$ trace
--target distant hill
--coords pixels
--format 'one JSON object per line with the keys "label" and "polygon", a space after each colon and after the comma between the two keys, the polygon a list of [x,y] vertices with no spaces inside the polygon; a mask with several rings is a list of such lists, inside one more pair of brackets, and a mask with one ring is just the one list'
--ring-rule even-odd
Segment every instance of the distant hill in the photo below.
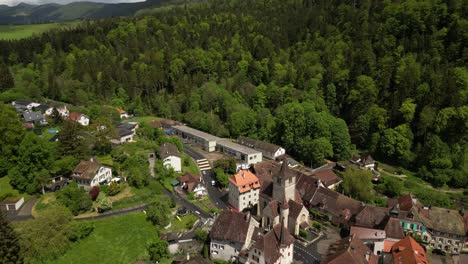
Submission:
{"label": "distant hill", "polygon": [[64,5],[55,4],[33,5],[21,3],[16,6],[11,7],[4,5],[0,5],[0,24],[30,24],[56,22],[77,20],[91,18],[102,18],[118,16],[128,16],[132,15],[139,10],[156,7],[172,0],[147,0],[146,2],[109,4],[90,2],[76,2]]}

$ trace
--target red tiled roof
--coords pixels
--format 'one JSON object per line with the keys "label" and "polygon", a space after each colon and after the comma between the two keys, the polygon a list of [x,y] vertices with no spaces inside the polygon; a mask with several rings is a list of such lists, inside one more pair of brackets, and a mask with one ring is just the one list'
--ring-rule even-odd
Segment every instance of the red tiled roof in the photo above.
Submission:
{"label": "red tiled roof", "polygon": [[413,201],[411,193],[406,195],[400,196],[398,199],[399,209],[403,211],[410,211],[413,207]]}
{"label": "red tiled roof", "polygon": [[192,192],[196,187],[199,184],[201,184],[200,179],[200,177],[196,175],[188,173],[184,174],[184,175],[177,177],[177,180],[182,183],[186,183],[185,188],[188,192]]}
{"label": "red tiled roof", "polygon": [[403,239],[397,242],[392,246],[391,251],[393,256],[394,264],[398,264],[402,263],[409,264],[425,264],[429,263],[426,256],[426,253],[421,245],[418,244],[414,239],[408,236]]}
{"label": "red tiled roof", "polygon": [[400,239],[404,238],[404,234],[399,219],[393,218],[389,218],[389,219],[385,227],[386,234],[388,238]]}
{"label": "red tiled roof", "polygon": [[93,179],[101,165],[97,162],[93,161],[80,161],[80,162],[75,168],[72,173],[72,176],[75,178],[89,179]]}
{"label": "red tiled roof", "polygon": [[357,238],[361,239],[362,240],[382,240],[386,238],[386,234],[384,230],[382,230],[367,228],[362,227],[352,226],[350,230],[351,235],[355,234]]}
{"label": "red tiled roof", "polygon": [[321,263],[325,264],[368,264],[366,263],[376,264],[378,259],[366,245],[359,239],[354,235],[352,235],[336,242],[330,245],[327,254]]}
{"label": "red tiled roof", "polygon": [[294,237],[290,233],[288,229],[281,224],[277,224],[266,234],[263,237],[259,238],[253,246],[254,247],[262,251],[264,255],[266,263],[274,263],[281,257],[280,248],[282,247],[286,247],[294,243]]}
{"label": "red tiled roof", "polygon": [[317,178],[327,187],[334,184],[335,184],[342,180],[335,174],[331,168],[329,168],[327,169],[318,171],[313,174],[313,176]]}
{"label": "red tiled roof", "polygon": [[389,209],[387,208],[376,207],[367,205],[356,215],[355,220],[355,225],[368,228],[383,228],[385,220],[388,219],[389,215]]}
{"label": "red tiled roof", "polygon": [[395,241],[385,240],[384,243],[384,249],[383,251],[387,253],[390,253],[391,251],[392,246],[396,243]]}
{"label": "red tiled roof", "polygon": [[80,113],[74,112],[70,112],[69,115],[69,119],[73,121],[77,121],[82,117],[80,116],[85,116],[85,115]]}
{"label": "red tiled roof", "polygon": [[211,239],[226,241],[232,241],[236,242],[245,243],[247,236],[249,225],[250,217],[243,213],[224,210],[216,219],[211,230],[210,235]]}
{"label": "red tiled roof", "polygon": [[239,172],[229,178],[229,181],[238,188],[240,193],[242,193],[252,190],[250,189],[255,189],[260,188],[260,184],[259,180],[256,175],[251,172],[248,170],[240,170]]}

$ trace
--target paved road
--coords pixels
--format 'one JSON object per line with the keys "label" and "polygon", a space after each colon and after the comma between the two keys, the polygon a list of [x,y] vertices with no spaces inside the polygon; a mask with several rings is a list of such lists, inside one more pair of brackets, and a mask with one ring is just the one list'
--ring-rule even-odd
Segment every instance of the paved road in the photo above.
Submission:
{"label": "paved road", "polygon": [[94,216],[89,217],[77,218],[74,220],[78,221],[82,221],[95,220],[117,216],[135,212],[143,211],[146,207],[149,204],[139,204],[141,205],[136,205],[131,207],[120,209],[110,211]]}
{"label": "paved road", "polygon": [[[191,210],[194,214],[204,218],[209,218],[212,216],[207,212],[203,211],[202,209],[186,200],[183,198],[165,189],[163,191],[165,195],[169,196],[170,198],[174,199],[175,202],[181,205],[187,209]],[[199,212],[199,214],[195,213],[197,211]]]}
{"label": "paved road", "polygon": [[[222,209],[228,209],[228,207],[222,198],[226,195],[219,190],[219,189],[214,186],[212,186],[212,181],[215,181],[215,176],[213,170],[209,169],[211,170],[205,170],[202,174],[202,181],[205,185],[207,187],[208,195],[213,203],[214,204],[215,204],[217,208]],[[205,159],[205,157],[200,153],[192,149],[186,145],[184,145],[184,152],[188,154],[193,160]]]}
{"label": "paved road", "polygon": [[313,264],[320,263],[321,256],[320,255],[317,251],[313,249],[314,244],[310,245],[306,248],[304,246],[297,242],[295,242],[294,245],[294,259],[300,261],[305,264]]}

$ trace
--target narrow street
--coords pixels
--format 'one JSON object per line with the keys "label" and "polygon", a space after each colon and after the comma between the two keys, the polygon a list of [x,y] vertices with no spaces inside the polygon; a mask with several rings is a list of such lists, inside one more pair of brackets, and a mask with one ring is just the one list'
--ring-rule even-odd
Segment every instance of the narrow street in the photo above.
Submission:
{"label": "narrow street", "polygon": [[[212,181],[216,181],[214,173],[212,169],[208,170],[203,171],[202,176],[202,181],[205,186],[206,186],[208,193],[208,195],[211,200],[216,206],[217,208],[222,209],[227,209],[228,207],[224,201],[222,199],[223,196],[226,196],[219,189],[212,185]],[[204,159],[205,157],[203,155],[187,146],[188,145],[184,145],[184,152],[188,154],[192,159],[197,160]]]}
{"label": "narrow street", "polygon": [[207,212],[203,211],[202,209],[186,200],[179,196],[165,189],[163,189],[163,193],[173,199],[174,199],[175,202],[181,205],[194,213],[194,215],[205,218],[209,218],[212,216]]}

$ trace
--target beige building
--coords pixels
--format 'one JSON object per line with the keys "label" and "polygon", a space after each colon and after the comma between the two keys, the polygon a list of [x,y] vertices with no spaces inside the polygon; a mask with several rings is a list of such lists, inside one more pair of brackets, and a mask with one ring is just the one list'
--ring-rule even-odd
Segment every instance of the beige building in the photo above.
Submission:
{"label": "beige building", "polygon": [[226,261],[235,261],[242,250],[246,250],[250,247],[254,233],[254,232],[259,225],[251,215],[238,212],[224,210],[217,218],[214,223],[210,233],[210,237],[211,241],[210,246],[210,254],[213,259],[218,259]]}
{"label": "beige building", "polygon": [[288,208],[288,216],[285,218],[289,229],[294,235],[298,235],[300,227],[304,228],[308,226],[309,220],[309,213],[302,203],[302,199],[296,189],[296,176],[289,168],[287,162],[283,162],[279,171],[274,174],[270,182],[263,182],[268,186],[263,186],[258,209],[258,213],[262,218],[261,225],[264,227],[271,228],[280,222],[280,214],[281,208]]}
{"label": "beige building", "polygon": [[240,211],[250,208],[258,204],[259,198],[259,194],[260,186],[259,179],[253,173],[248,170],[241,170],[237,173],[229,178],[229,203],[235,210]]}
{"label": "beige building", "polygon": [[248,263],[257,264],[288,264],[293,263],[293,255],[294,243],[295,239],[290,233],[285,222],[277,224],[267,233],[261,237],[254,243],[252,247],[249,251],[248,258]]}

